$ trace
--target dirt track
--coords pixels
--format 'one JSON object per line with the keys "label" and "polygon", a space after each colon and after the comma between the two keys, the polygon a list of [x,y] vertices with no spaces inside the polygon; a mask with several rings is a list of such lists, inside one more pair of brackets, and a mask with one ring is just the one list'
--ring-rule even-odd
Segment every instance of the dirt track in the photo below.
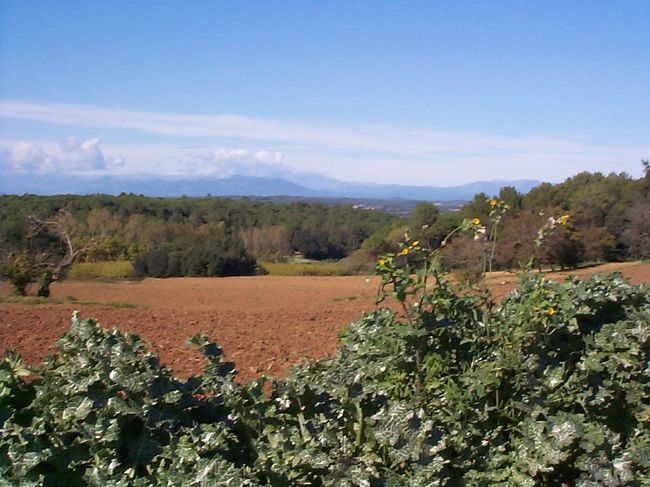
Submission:
{"label": "dirt track", "polygon": [[[336,351],[338,333],[349,323],[375,307],[373,303],[378,284],[377,277],[277,277],[265,276],[214,279],[189,278],[175,279],[149,279],[139,282],[66,281],[52,286],[52,300],[60,304],[35,304],[28,302],[0,302],[0,354],[6,349],[13,349],[21,353],[28,364],[37,364],[43,356],[52,353],[51,346],[68,328],[72,310],[80,310],[83,317],[95,317],[104,327],[114,327],[139,334],[155,353],[181,377],[201,372],[202,358],[184,343],[187,338],[197,333],[204,333],[222,346],[228,360],[234,361],[240,374],[240,380],[247,380],[261,375],[283,376],[291,365],[306,358],[317,358],[332,354]],[[650,264],[627,263],[582,270],[577,275],[585,276],[594,272],[607,273],[620,268],[633,283],[650,282]],[[514,286],[515,275],[496,272],[489,280],[496,298],[503,296]],[[6,283],[0,283],[0,295],[7,296],[10,290]],[[553,278],[561,278],[575,272],[553,274]]]}

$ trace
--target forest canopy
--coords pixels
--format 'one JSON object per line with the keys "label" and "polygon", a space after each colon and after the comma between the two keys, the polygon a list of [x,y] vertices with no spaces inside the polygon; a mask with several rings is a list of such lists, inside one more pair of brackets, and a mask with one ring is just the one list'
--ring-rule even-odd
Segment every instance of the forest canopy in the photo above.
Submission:
{"label": "forest canopy", "polygon": [[[396,217],[373,210],[300,202],[284,204],[254,202],[248,199],[206,198],[154,198],[129,194],[119,196],[97,195],[80,196],[62,195],[58,196],[12,195],[0,196],[0,251],[4,260],[31,262],[31,267],[43,267],[42,263],[64,258],[67,250],[62,235],[68,236],[76,249],[84,249],[79,261],[101,261],[132,260],[139,275],[160,277],[248,275],[255,272],[257,260],[281,260],[296,254],[312,259],[341,259],[357,249],[366,238],[379,229],[396,221]],[[36,228],[33,224],[34,220],[46,223]]]}

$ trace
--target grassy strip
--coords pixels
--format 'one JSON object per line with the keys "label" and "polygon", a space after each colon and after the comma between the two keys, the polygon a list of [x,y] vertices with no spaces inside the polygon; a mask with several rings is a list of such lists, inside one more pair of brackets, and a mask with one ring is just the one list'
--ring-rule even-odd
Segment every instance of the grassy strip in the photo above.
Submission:
{"label": "grassy strip", "polygon": [[268,271],[270,275],[277,276],[341,276],[357,274],[358,272],[346,262],[342,261],[328,261],[326,262],[291,262],[283,263],[263,262],[262,266]]}
{"label": "grassy strip", "polygon": [[130,303],[106,301],[91,301],[79,300],[72,296],[68,296],[62,299],[58,298],[50,298],[30,296],[0,296],[0,303],[8,303],[19,304],[27,306],[50,305],[73,304],[78,305],[99,306],[103,306],[115,308],[127,308],[131,309],[138,308],[138,305]]}
{"label": "grassy strip", "polygon": [[101,262],[89,262],[77,263],[72,266],[69,272],[69,277],[74,278],[117,278],[128,278],[133,277],[134,273],[133,264],[129,261],[103,261]]}
{"label": "grassy strip", "polygon": [[76,304],[83,305],[104,306],[116,308],[130,308],[128,309],[138,308],[139,306],[135,304],[122,302],[116,302],[94,301],[78,300],[73,297],[68,297],[68,302]]}
{"label": "grassy strip", "polygon": [[5,296],[0,295],[0,303],[11,303],[25,305],[30,306],[39,305],[43,305],[62,304],[65,302],[63,300],[56,298],[50,298],[31,296],[17,296],[13,295]]}

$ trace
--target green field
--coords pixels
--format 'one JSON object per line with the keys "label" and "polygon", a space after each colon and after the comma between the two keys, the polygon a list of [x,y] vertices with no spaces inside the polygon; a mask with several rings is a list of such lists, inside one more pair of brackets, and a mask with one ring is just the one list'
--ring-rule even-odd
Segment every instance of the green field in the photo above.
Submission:
{"label": "green field", "polygon": [[364,274],[363,269],[357,264],[344,259],[337,261],[299,261],[278,263],[274,262],[261,262],[262,267],[268,271],[269,275],[280,276],[340,276]]}
{"label": "green field", "polygon": [[89,262],[77,263],[72,266],[69,272],[69,277],[82,279],[89,278],[103,278],[116,279],[133,277],[134,273],[133,264],[129,261],[104,261],[100,262]]}

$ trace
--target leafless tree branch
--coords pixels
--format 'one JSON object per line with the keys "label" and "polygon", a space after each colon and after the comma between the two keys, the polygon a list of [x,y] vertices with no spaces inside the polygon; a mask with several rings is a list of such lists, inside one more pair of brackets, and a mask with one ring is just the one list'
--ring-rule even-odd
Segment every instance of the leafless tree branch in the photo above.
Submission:
{"label": "leafless tree branch", "polygon": [[76,248],[71,237],[72,226],[74,221],[72,215],[65,209],[60,209],[52,220],[43,220],[33,215],[27,215],[27,220],[31,223],[30,237],[34,236],[44,229],[48,229],[54,232],[61,240],[64,244],[66,249],[65,256],[54,266],[52,281],[59,280],[67,268],[71,266],[78,257],[89,250],[95,244],[92,239],[86,242],[83,246]]}

